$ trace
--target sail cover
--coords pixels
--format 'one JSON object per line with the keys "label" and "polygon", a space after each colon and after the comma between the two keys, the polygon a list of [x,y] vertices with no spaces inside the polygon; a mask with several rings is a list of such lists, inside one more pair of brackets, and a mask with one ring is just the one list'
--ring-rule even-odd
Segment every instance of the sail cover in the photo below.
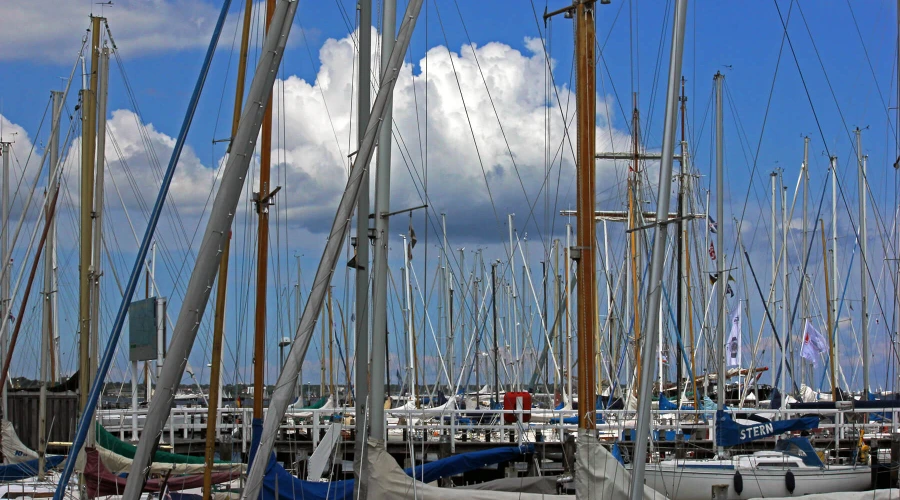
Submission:
{"label": "sail cover", "polygon": [[401,470],[391,455],[386,452],[383,445],[370,440],[368,444],[367,461],[370,477],[368,487],[368,500],[391,500],[407,498],[414,498],[418,500],[508,500],[572,500],[572,496],[532,493],[446,488],[434,486],[415,480]]}
{"label": "sail cover", "polygon": [[[580,499],[631,500],[631,489],[632,473],[623,466],[598,440],[593,434],[583,429],[578,429],[575,466],[575,477],[576,497]],[[657,492],[649,486],[645,485],[642,496],[644,500],[665,500],[665,496]]]}
{"label": "sail cover", "polygon": [[[130,459],[134,458],[136,451],[136,446],[122,441],[109,432],[101,425],[97,422],[96,427],[96,441],[99,446],[116,454]],[[185,455],[161,451],[156,451],[153,457],[153,462],[202,465],[205,464],[205,457]],[[218,459],[216,462],[221,463]]]}
{"label": "sail cover", "polygon": [[[274,454],[269,457],[263,480],[262,498],[266,500],[282,498],[302,498],[306,500],[353,500],[354,480],[323,482],[304,481],[292,475],[277,462]],[[420,481],[429,482],[484,467],[489,465],[521,458],[522,454],[532,452],[533,445],[523,447],[511,446],[456,455],[402,471],[408,478],[413,475]],[[263,426],[262,420],[256,418],[251,426],[253,430],[250,457],[251,468],[254,462]],[[386,457],[393,462],[393,458],[385,453]]]}
{"label": "sail cover", "polygon": [[807,417],[768,422],[751,425],[742,425],[737,423],[725,411],[717,410],[716,443],[720,446],[733,446],[780,434],[787,432],[813,429],[819,426],[819,417]]}
{"label": "sail cover", "polygon": [[[14,481],[30,478],[38,475],[38,459],[23,462],[5,465],[0,465],[0,482],[4,483]],[[58,466],[65,458],[65,456],[59,455],[45,457],[45,471]]]}
{"label": "sail cover", "polygon": [[19,439],[12,423],[6,420],[2,420],[2,453],[9,463],[20,463],[35,460],[39,458],[37,453],[28,447]]}
{"label": "sail cover", "polygon": [[[89,498],[95,498],[99,496],[120,495],[124,492],[127,478],[113,474],[104,466],[96,449],[92,448],[85,448],[86,460],[84,475]],[[162,479],[152,479],[146,481],[142,490],[146,492],[157,492],[165,488],[171,491],[176,491],[202,487],[205,479],[201,473],[197,475],[173,476]],[[241,478],[241,473],[237,472],[217,472],[212,474],[212,484],[218,484]]]}

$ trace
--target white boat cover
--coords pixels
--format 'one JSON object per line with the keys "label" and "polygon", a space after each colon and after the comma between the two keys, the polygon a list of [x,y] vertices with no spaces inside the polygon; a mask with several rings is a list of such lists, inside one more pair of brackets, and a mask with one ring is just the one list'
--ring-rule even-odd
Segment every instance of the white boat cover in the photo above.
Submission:
{"label": "white boat cover", "polygon": [[572,496],[531,493],[445,488],[429,485],[415,480],[404,473],[391,455],[386,452],[383,443],[369,440],[367,459],[369,471],[368,492],[368,500],[376,500],[415,499],[422,500],[572,500]]}
{"label": "white boat cover", "polygon": [[557,490],[556,482],[556,478],[551,476],[541,476],[537,477],[526,477],[504,478],[499,479],[476,484],[458,487],[457,489],[485,490],[492,491],[519,492],[528,493],[555,494]]}
{"label": "white boat cover", "polygon": [[[168,472],[175,475],[192,475],[204,473],[205,468],[205,464],[164,463],[160,462],[152,462],[150,465],[150,473],[163,475]],[[114,474],[118,474],[131,471],[133,460],[129,458],[115,453],[98,445],[96,448],[99,454],[101,462],[108,470]],[[246,464],[234,463],[215,463],[213,466],[213,472],[221,472],[230,471],[243,473],[246,472]]]}
{"label": "white boat cover", "polygon": [[[578,432],[575,466],[575,474],[576,496],[578,500],[631,500],[630,490],[632,474],[592,435],[580,428]],[[645,485],[643,496],[644,500],[666,500],[665,496]]]}
{"label": "white boat cover", "polygon": [[[868,491],[852,492],[837,492],[817,494],[811,494],[802,496],[803,500],[896,500],[900,499],[900,489],[893,488],[891,489],[880,489]],[[773,497],[766,497],[766,500],[796,500],[797,497],[785,497],[781,498]]]}
{"label": "white boat cover", "polygon": [[33,450],[24,445],[18,437],[16,432],[11,422],[4,420],[2,422],[2,453],[9,463],[19,463],[31,460],[35,460],[39,458],[37,453]]}

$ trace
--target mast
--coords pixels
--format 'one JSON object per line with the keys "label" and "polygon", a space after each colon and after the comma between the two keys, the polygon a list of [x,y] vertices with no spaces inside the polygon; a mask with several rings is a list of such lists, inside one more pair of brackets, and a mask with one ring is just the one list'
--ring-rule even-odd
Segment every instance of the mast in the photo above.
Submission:
{"label": "mast", "polygon": [[[776,260],[777,250],[777,240],[775,234],[777,226],[776,222],[777,202],[776,188],[777,178],[777,170],[770,173],[771,201],[771,275],[772,277],[768,303],[767,307],[772,308],[774,304],[775,296],[775,292],[777,285],[777,264]],[[772,373],[775,373],[776,359],[776,353],[775,344],[773,341],[770,346],[771,366]],[[772,388],[775,389],[776,380],[773,375],[772,382]],[[772,336],[775,337],[774,323],[772,323]],[[784,372],[779,372],[781,377],[785,376]],[[782,350],[784,349],[784,345],[782,345]],[[783,392],[783,384],[781,389]]]}
{"label": "mast", "polygon": [[[667,214],[669,207],[671,178],[676,132],[678,85],[681,76],[682,60],[687,4],[687,0],[676,0],[666,99],[664,127],[658,188],[658,201],[657,214]],[[647,376],[641,380],[635,445],[633,462],[634,466],[631,487],[631,499],[636,500],[643,499],[647,443],[652,416],[651,411],[651,399],[652,377]],[[667,224],[658,224],[655,234],[650,271],[648,311],[647,325],[656,324],[661,302],[664,271],[664,264],[667,230]],[[656,337],[651,335],[646,339],[645,354],[655,352]],[[653,361],[651,356],[647,355],[643,359],[645,371],[653,370]]]}
{"label": "mast", "polygon": [[[90,270],[92,286],[91,294],[90,335],[91,340],[90,375],[90,380],[95,380],[97,372],[99,356],[100,282],[101,271],[102,226],[105,153],[106,119],[108,88],[108,77],[109,51],[108,47],[103,47],[97,69],[99,80],[95,96],[97,107],[95,111],[95,117],[98,123],[96,134],[96,157],[95,180],[93,207],[92,265]],[[89,432],[89,443],[93,438]],[[86,395],[87,391],[83,389],[82,394]]]}
{"label": "mast", "polygon": [[441,220],[443,239],[442,253],[443,255],[443,279],[445,307],[446,350],[445,355],[447,362],[448,377],[450,382],[450,388],[453,389],[455,384],[454,371],[453,371],[455,363],[454,356],[454,337],[452,327],[452,316],[453,312],[452,299],[453,289],[450,270],[450,263],[447,248],[446,214],[442,213]]}
{"label": "mast", "polygon": [[408,354],[409,384],[410,397],[415,406],[417,401],[416,396],[416,377],[414,377],[415,363],[415,342],[413,329],[412,304],[410,293],[409,260],[409,249],[406,235],[402,236],[404,257],[404,266],[402,270],[402,274],[404,290],[404,304],[406,319],[407,343]]}
{"label": "mast", "polygon": [[[830,380],[832,391],[832,401],[837,401],[836,379],[835,372],[835,340],[833,335],[829,334],[829,366]],[[822,230],[821,234],[823,253],[823,262],[826,298],[826,304],[830,304],[831,298],[831,290],[828,281],[828,268],[826,244],[824,228],[824,221],[820,220]],[[834,328],[834,318],[832,313],[832,309],[828,306],[827,311],[827,327],[830,333]]]}
{"label": "mast", "polygon": [[[231,231],[223,244],[222,253],[220,257],[217,282],[210,381],[207,418],[207,431],[205,439],[205,460],[203,500],[210,500],[212,492],[212,470],[219,424],[218,411],[222,398],[222,350],[224,334],[225,310],[227,294],[228,261],[230,252]],[[242,109],[245,84],[253,0],[246,0],[244,10],[235,94],[232,119],[231,138],[235,137],[237,133]],[[211,426],[214,432],[208,431]]]}
{"label": "mast", "polygon": [[[808,201],[809,179],[808,159],[809,141],[809,137],[804,137],[804,145],[803,162],[801,168],[801,173],[803,186],[802,197],[802,244],[803,252],[808,252]],[[807,286],[807,277],[804,275],[800,275],[800,285],[802,293],[801,298],[801,315],[804,320],[809,318],[809,290]],[[802,364],[801,367],[801,380],[803,380],[802,371]]]}
{"label": "mast", "polygon": [[[391,50],[388,64],[384,65],[383,77],[373,105],[371,118],[364,135],[364,139],[355,158],[348,182],[335,215],[328,237],[298,329],[295,340],[292,344],[284,368],[279,377],[269,408],[268,416],[263,425],[257,456],[266,457],[271,453],[277,431],[291,397],[286,381],[295,379],[307,351],[315,322],[316,312],[321,306],[325,290],[333,275],[333,271],[348,228],[348,223],[359,192],[361,176],[372,157],[376,136],[382,124],[386,123],[385,114],[388,98],[392,94],[423,0],[411,0],[404,15],[396,46]],[[255,498],[259,495],[264,473],[264,467],[251,467],[242,499]],[[373,366],[372,380],[376,383],[383,374],[376,373]],[[372,397],[382,396],[372,389]],[[373,356],[378,357],[379,352],[373,349]]]}
{"label": "mast", "polygon": [[[369,193],[370,175],[368,168],[361,179],[360,191],[357,206],[356,249],[355,332],[355,414],[356,428],[354,446],[354,475],[357,486],[363,489],[358,492],[360,498],[366,498],[365,482],[360,480],[367,436],[366,427],[366,410],[368,403],[369,379],[369,253],[371,242],[369,238],[369,223],[370,208]],[[372,4],[371,0],[358,0],[359,18],[358,42],[359,46],[358,58],[357,111],[357,148],[361,145],[363,138],[362,131],[366,130],[370,112],[371,74],[371,46]]]}
{"label": "mast", "polygon": [[480,309],[479,284],[481,281],[478,275],[478,269],[480,249],[478,250],[474,259],[473,278],[474,320],[475,348],[474,364],[476,392],[475,399],[476,409],[480,408],[480,393],[481,389],[480,368],[481,349],[482,337],[481,332]]}
{"label": "mast", "polygon": [[[246,101],[253,104],[243,112],[237,134],[232,139],[233,148],[225,167],[223,176],[211,210],[194,269],[188,284],[172,337],[169,358],[173,361],[164,365],[157,387],[157,395],[151,402],[143,433],[135,454],[132,470],[125,489],[124,498],[134,500],[139,498],[151,452],[156,446],[174,398],[174,389],[183,375],[187,360],[199,326],[198,318],[203,316],[220,261],[220,253],[228,234],[260,129],[263,116],[293,21],[298,2],[282,0],[277,6],[260,55],[260,59]],[[133,292],[133,285],[130,280],[129,287]]]}
{"label": "mast", "polygon": [[[553,244],[554,257],[553,264],[554,286],[554,299],[553,304],[555,321],[554,321],[552,341],[555,341],[556,357],[562,365],[566,364],[562,355],[561,333],[560,332],[562,323],[559,319],[561,315],[560,307],[561,293],[559,265],[560,243],[559,239],[554,239]],[[563,366],[561,370],[557,370],[555,374],[555,392],[558,393],[562,392],[563,384],[562,375],[572,368]],[[565,396],[574,400],[574,395],[570,393]]]}
{"label": "mast", "polygon": [[[10,182],[10,142],[0,142],[0,155],[2,159],[2,199],[0,203],[0,261],[5,266],[10,263],[9,238],[8,232],[10,209],[10,194],[9,190]],[[11,311],[10,282],[10,273],[6,272],[0,278],[0,311]],[[0,359],[4,359],[8,348],[8,328],[2,328],[2,335],[0,335]],[[8,401],[6,388],[0,387],[0,393],[2,393],[2,415],[8,415],[7,401]],[[4,324],[8,321],[8,317],[2,319]]]}
{"label": "mast", "polygon": [[[389,237],[389,224],[390,198],[392,99],[388,94],[383,113],[383,124],[388,124],[379,130],[376,168],[375,211],[375,244],[373,259],[374,272],[372,345],[370,383],[370,437],[379,441],[386,439],[384,410],[387,344],[387,289]],[[383,0],[380,81],[382,87],[393,76],[390,72],[390,60],[394,47],[396,28],[396,0]]]}
{"label": "mast", "polygon": [[631,302],[631,312],[633,316],[633,321],[635,352],[634,351],[636,373],[635,382],[632,388],[632,394],[640,386],[642,374],[641,351],[642,325],[639,306],[640,282],[639,274],[641,267],[639,261],[641,242],[641,235],[635,229],[641,225],[638,215],[642,210],[639,198],[641,179],[639,173],[640,163],[639,111],[637,107],[637,94],[633,93],[632,133],[632,169],[628,176],[628,227],[630,231],[629,240],[629,248],[630,277],[629,284],[631,288],[628,298]]}
{"label": "mast", "polygon": [[565,342],[566,344],[565,357],[559,357],[565,360],[566,390],[570,398],[573,392],[572,361],[572,350],[571,346],[572,342],[571,299],[570,269],[571,257],[571,224],[566,224],[565,270],[565,292],[564,297],[565,305],[566,333]]}
{"label": "mast", "polygon": [[[717,285],[715,289],[717,300],[717,311],[718,315],[716,345],[717,371],[717,412],[724,409],[727,380],[724,344],[725,340],[725,327],[727,323],[727,304],[725,298],[725,291],[727,287],[727,274],[725,270],[724,251],[724,184],[723,180],[724,165],[723,84],[724,76],[718,71],[714,77],[715,87],[715,103],[716,135],[715,139],[716,175],[716,211],[718,220],[721,226],[717,228],[717,246],[718,250],[716,254],[717,280]],[[718,453],[720,457],[724,454],[723,446],[718,446]]]}
{"label": "mast", "polygon": [[[517,298],[517,291],[515,275],[515,249],[516,245],[514,239],[514,218],[515,214],[508,214],[508,225],[510,244],[510,258],[509,267],[511,276],[509,288],[510,296],[510,309],[507,313],[509,326],[507,336],[508,339],[512,339],[516,358],[519,352],[518,345],[519,340],[518,335],[518,329],[517,325],[518,321],[517,306],[516,302]],[[495,338],[495,359],[497,356],[497,349],[499,349]],[[496,358],[495,360],[495,370],[499,369]],[[499,389],[495,387],[495,393],[499,394]],[[496,283],[492,281],[492,286],[496,286]],[[500,399],[497,399],[498,404]]]}
{"label": "mast", "polygon": [[[685,182],[687,178],[686,169],[687,144],[685,138],[686,133],[685,128],[686,100],[685,89],[685,78],[681,77],[680,111],[681,127],[681,141],[680,178],[677,205],[678,220],[677,251],[677,270],[678,282],[676,303],[677,303],[676,329],[679,340],[676,344],[676,407],[681,408],[681,386],[683,378],[684,355],[682,347],[683,341],[684,309],[682,305],[685,293],[684,286],[684,265],[685,261],[684,250],[684,234],[686,230],[684,219],[684,200]],[[664,389],[661,384],[660,391]]]}
{"label": "mast", "polygon": [[339,401],[338,394],[336,390],[334,379],[334,351],[335,334],[334,331],[333,306],[333,286],[329,286],[327,293],[327,320],[328,342],[328,366],[329,388],[330,393],[332,394],[336,403]]}
{"label": "mast", "polygon": [[497,311],[496,292],[497,283],[496,280],[496,268],[498,264],[498,260],[492,263],[491,271],[492,287],[492,305],[493,327],[493,347],[494,381],[494,402],[499,403],[499,356]]}
{"label": "mast", "polygon": [[861,131],[858,127],[855,132],[858,167],[859,201],[859,244],[861,261],[860,268],[861,310],[862,353],[863,359],[863,387],[862,400],[868,400],[868,393],[870,389],[869,380],[869,343],[868,316],[867,241],[866,206],[866,167],[867,157],[862,155]]}
{"label": "mast", "polygon": [[[63,102],[63,92],[51,91],[53,122],[54,126],[51,132],[49,147],[50,151],[50,173],[47,194],[47,208],[45,212],[45,223],[48,227],[46,237],[43,263],[42,346],[41,352],[39,418],[38,443],[38,480],[44,480],[47,427],[47,411],[46,402],[48,381],[54,381],[54,337],[55,331],[53,327],[55,314],[53,293],[56,288],[55,248],[56,220],[49,212],[50,199],[55,196],[58,185],[55,173],[59,159],[59,124]],[[7,223],[4,217],[0,222],[5,229]],[[8,188],[9,183],[4,180],[4,190]],[[0,305],[0,311],[4,307]]]}
{"label": "mast", "polygon": [[[783,182],[783,171],[780,176],[782,190],[781,195],[781,212],[782,246],[781,258],[782,270],[782,331],[786,340],[784,348],[782,350],[781,367],[782,379],[781,377],[782,394],[785,393],[787,375],[786,366],[787,351],[792,348],[789,341],[790,337],[788,322],[789,280],[787,260],[788,260],[788,226],[786,205],[787,189]],[[791,381],[796,383],[796,379]],[[791,374],[793,380],[793,373]]]}
{"label": "mast", "polygon": [[[831,163],[832,183],[832,294],[833,292],[832,300],[829,305],[832,309],[833,318],[837,318],[838,310],[838,300],[837,295],[839,288],[837,257],[837,241],[838,237],[837,220],[837,183],[838,181],[836,172],[837,164],[837,157],[832,157],[830,163]],[[833,339],[834,345],[832,355],[835,361],[834,364],[839,370],[840,356],[840,339],[837,332],[836,325],[832,325],[829,334]],[[832,379],[832,389],[833,395],[837,395],[836,381]]]}
{"label": "mast", "polygon": [[[265,397],[266,321],[269,221],[269,206],[275,203],[273,197],[277,189],[272,192],[270,184],[270,175],[272,140],[272,90],[270,89],[262,125],[259,177],[259,190],[254,197],[256,211],[258,216],[257,261],[254,350],[253,362],[254,370],[254,382],[253,419],[263,418],[263,404]],[[266,0],[266,33],[270,28],[275,8],[275,0]]]}
{"label": "mast", "polygon": [[320,362],[320,381],[319,396],[322,397],[325,395],[326,383],[326,377],[327,365],[326,361],[328,341],[328,328],[325,308],[323,308],[320,313],[321,329],[321,339]]}
{"label": "mast", "polygon": [[[96,137],[96,113],[95,104],[99,82],[98,75],[100,44],[100,26],[102,18],[93,16],[91,32],[92,38],[90,51],[91,57],[89,84],[89,89],[82,92],[82,168],[80,197],[81,209],[80,219],[79,300],[79,374],[80,408],[82,413],[87,412],[88,400],[88,388],[92,382],[91,375],[92,342],[90,317],[91,313],[92,271],[92,249],[93,215],[92,210],[95,182],[94,178]],[[92,446],[94,438],[93,426],[88,430],[87,445]]]}
{"label": "mast", "polygon": [[[215,451],[215,445],[218,434],[218,421],[217,412],[221,401],[222,363],[222,354],[227,283],[228,263],[230,248],[230,231],[229,237],[224,244],[222,254],[220,258],[216,291],[216,300],[214,316],[214,330],[212,352],[207,418],[207,430],[205,440],[205,461],[203,495],[203,500],[210,500],[212,491],[212,473]],[[248,19],[250,10],[245,10]]]}
{"label": "mast", "polygon": [[595,211],[595,193],[596,65],[595,51],[596,44],[595,1],[578,1],[575,7],[576,27],[576,73],[577,77],[576,96],[577,122],[577,168],[576,183],[578,215],[576,223],[577,267],[578,292],[577,329],[579,354],[578,371],[578,416],[580,429],[593,435],[595,428],[594,335],[596,300],[595,265],[596,224],[593,215]]}

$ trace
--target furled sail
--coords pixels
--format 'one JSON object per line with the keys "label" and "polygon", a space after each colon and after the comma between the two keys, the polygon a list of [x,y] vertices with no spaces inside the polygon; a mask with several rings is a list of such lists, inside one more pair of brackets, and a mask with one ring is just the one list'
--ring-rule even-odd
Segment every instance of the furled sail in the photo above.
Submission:
{"label": "furled sail", "polygon": [[2,420],[2,452],[7,461],[14,464],[39,459],[37,452],[28,447],[19,439],[12,423],[6,420]]}
{"label": "furled sail", "polygon": [[[95,448],[85,448],[86,462],[84,473],[86,486],[89,498],[95,498],[99,496],[120,495],[124,492],[127,478],[114,474],[108,470],[101,460],[100,455]],[[204,481],[203,474],[197,475],[171,476],[160,479],[151,479],[146,481],[143,486],[142,491],[147,492],[158,492],[165,488],[170,491],[176,491],[201,487]],[[212,475],[212,484],[218,484],[241,478],[241,472],[217,472]]]}

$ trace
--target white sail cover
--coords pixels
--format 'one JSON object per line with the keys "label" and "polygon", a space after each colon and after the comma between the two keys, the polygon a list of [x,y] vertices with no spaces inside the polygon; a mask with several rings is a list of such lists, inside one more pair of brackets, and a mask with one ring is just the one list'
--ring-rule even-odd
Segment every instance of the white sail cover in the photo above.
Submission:
{"label": "white sail cover", "polygon": [[[579,429],[576,454],[575,471],[576,495],[578,499],[603,500],[631,500],[630,490],[632,475],[598,440],[583,429]],[[644,500],[666,500],[665,496],[645,485],[643,496]]]}
{"label": "white sail cover", "polygon": [[24,445],[18,437],[12,423],[6,420],[2,420],[2,453],[9,463],[19,463],[31,460],[35,460],[39,458],[37,453],[33,450]]}
{"label": "white sail cover", "polygon": [[498,491],[445,488],[429,485],[415,480],[404,473],[400,468],[392,456],[387,453],[382,443],[370,440],[368,444],[367,463],[369,469],[368,500],[390,500],[401,499],[436,500],[570,500],[574,497],[566,495],[553,495]]}

